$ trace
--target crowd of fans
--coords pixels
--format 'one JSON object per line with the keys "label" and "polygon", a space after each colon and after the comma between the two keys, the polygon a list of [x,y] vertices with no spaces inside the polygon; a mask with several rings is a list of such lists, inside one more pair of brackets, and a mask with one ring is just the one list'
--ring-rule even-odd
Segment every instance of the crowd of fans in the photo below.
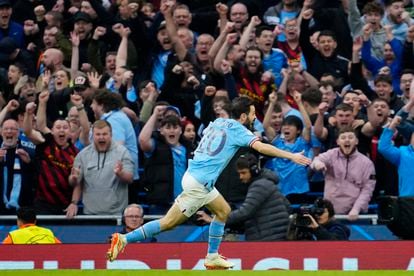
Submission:
{"label": "crowd of fans", "polygon": [[[0,214],[15,214],[19,206],[33,206],[38,214],[65,214],[70,218],[79,214],[119,215],[130,203],[144,204],[146,214],[163,214],[182,190],[181,180],[195,149],[213,151],[221,145],[198,145],[203,129],[217,117],[229,117],[225,107],[236,97],[248,97],[254,101],[257,116],[253,131],[263,140],[287,151],[303,153],[314,160],[308,168],[285,159],[260,157],[261,164],[278,176],[280,192],[292,203],[306,203],[311,192],[320,192],[332,203],[336,214],[347,214],[351,220],[365,212],[378,195],[414,196],[414,175],[410,172],[414,159],[414,49],[414,20],[412,16],[412,0],[328,0],[220,1],[64,0],[0,0],[0,119],[1,126],[0,173],[1,189]],[[245,200],[247,188],[240,180],[234,163],[249,149],[241,149],[230,162],[215,185],[234,208]]]}

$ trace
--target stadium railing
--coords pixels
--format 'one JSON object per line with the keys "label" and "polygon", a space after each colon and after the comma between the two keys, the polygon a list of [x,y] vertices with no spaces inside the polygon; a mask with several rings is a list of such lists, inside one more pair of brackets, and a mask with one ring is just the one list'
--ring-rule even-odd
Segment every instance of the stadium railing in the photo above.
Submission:
{"label": "stadium railing", "polygon": [[[96,223],[100,221],[112,221],[116,223],[116,225],[122,225],[122,216],[118,215],[79,215],[70,220],[66,216],[62,215],[37,215],[37,220],[46,221],[50,222],[51,221],[63,221],[67,222],[74,221],[83,221],[87,222]],[[373,225],[377,225],[378,220],[378,216],[375,214],[363,214],[358,216],[358,221],[369,220]],[[0,221],[8,221],[15,222],[17,217],[13,215],[5,215],[0,217]],[[151,220],[158,219],[162,217],[161,215],[144,215],[144,220]],[[335,215],[335,218],[339,220],[348,220],[348,215]]]}

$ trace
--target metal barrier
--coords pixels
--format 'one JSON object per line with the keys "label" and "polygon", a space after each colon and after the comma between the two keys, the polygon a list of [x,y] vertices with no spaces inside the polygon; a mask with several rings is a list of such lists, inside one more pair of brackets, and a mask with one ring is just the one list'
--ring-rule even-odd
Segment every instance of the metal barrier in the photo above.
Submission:
{"label": "metal barrier", "polygon": [[[37,215],[37,220],[48,221],[63,221],[67,222],[74,221],[89,221],[94,222],[106,220],[111,221],[115,221],[117,225],[122,225],[122,216],[118,215],[79,215],[70,220],[66,216],[62,215]],[[367,215],[369,214],[363,214],[358,216],[358,220],[370,220],[373,225],[377,225],[378,220],[378,216],[375,214]],[[7,221],[16,221],[17,217],[13,215],[8,215],[4,216],[0,216],[0,221],[4,220]],[[162,215],[144,215],[144,220],[151,220],[158,219],[162,217]],[[348,215],[335,215],[335,218],[339,220],[348,220]]]}
{"label": "metal barrier", "polygon": [[[38,215],[36,216],[37,220],[48,221],[63,221],[67,222],[74,221],[89,221],[94,222],[106,220],[111,221],[115,221],[117,226],[118,225],[122,225],[122,216],[118,215],[79,215],[73,218],[74,219],[69,219],[65,216],[63,215]],[[4,220],[5,221],[16,221],[17,217],[18,216],[12,215],[6,215],[4,216],[0,216],[0,221]],[[158,219],[162,217],[161,215],[144,215],[144,220],[151,220]]]}

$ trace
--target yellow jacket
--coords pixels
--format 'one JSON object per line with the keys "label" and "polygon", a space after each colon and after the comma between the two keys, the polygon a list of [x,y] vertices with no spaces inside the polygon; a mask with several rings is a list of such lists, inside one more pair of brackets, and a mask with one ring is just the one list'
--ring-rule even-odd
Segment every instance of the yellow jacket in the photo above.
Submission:
{"label": "yellow jacket", "polygon": [[33,224],[25,224],[20,228],[16,230],[10,232],[7,237],[3,240],[3,244],[50,244],[61,243],[61,241],[55,237],[52,231],[46,228],[40,227]]}

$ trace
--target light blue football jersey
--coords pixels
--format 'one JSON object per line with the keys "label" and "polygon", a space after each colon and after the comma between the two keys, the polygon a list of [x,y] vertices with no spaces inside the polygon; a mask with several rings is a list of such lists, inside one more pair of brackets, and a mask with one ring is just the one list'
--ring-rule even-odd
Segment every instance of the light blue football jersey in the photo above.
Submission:
{"label": "light blue football jersey", "polygon": [[194,153],[194,157],[189,163],[188,172],[199,182],[207,186],[207,188],[212,189],[217,179],[223,170],[240,147],[245,147],[250,146],[259,139],[253,133],[240,123],[233,119],[218,118],[207,127],[203,132],[203,137]]}

